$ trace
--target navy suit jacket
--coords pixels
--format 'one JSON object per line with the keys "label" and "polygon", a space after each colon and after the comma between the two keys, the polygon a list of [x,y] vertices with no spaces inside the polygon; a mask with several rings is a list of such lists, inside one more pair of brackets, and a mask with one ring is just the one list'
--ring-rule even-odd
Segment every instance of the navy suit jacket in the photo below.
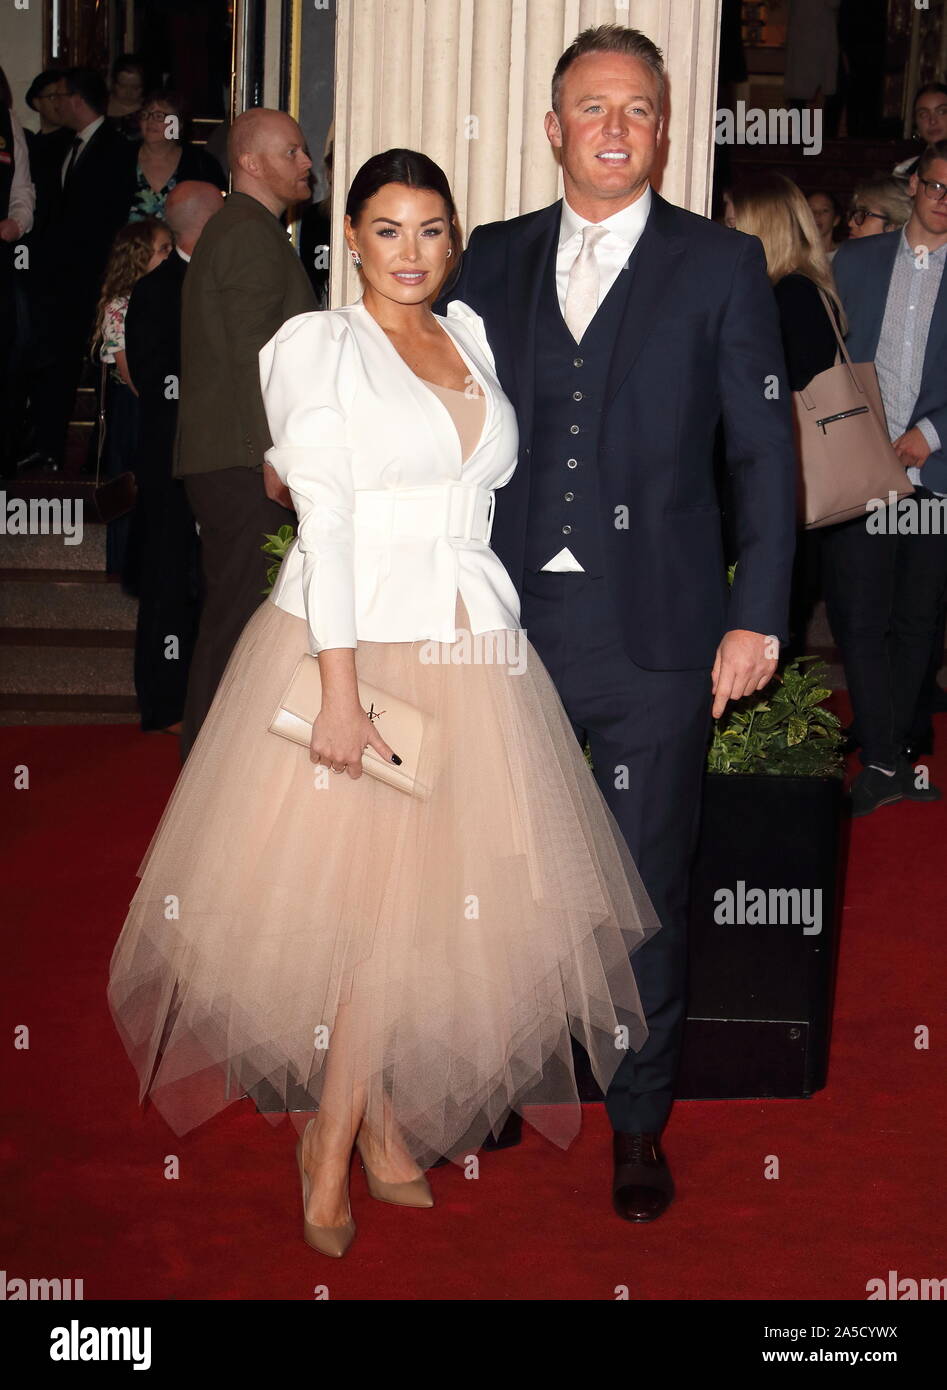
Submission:
{"label": "navy suit jacket", "polygon": [[[649,670],[711,667],[720,638],[727,629],[741,628],[785,638],[795,532],[795,459],[791,412],[777,309],[759,241],[672,205],[653,192],[652,208],[627,272],[633,276],[606,382],[598,461],[605,574],[617,607],[625,649],[635,663]],[[484,319],[500,382],[517,411],[520,434],[518,467],[498,494],[491,543],[522,593],[531,472],[535,374],[535,330],[541,279],[558,238],[561,201],[539,211],[473,230],[457,281],[435,307],[440,313],[454,297],[467,303]],[[715,429],[722,415],[734,485],[738,563],[733,589],[728,592],[714,464]]]}
{"label": "navy suit jacket", "polygon": [[[904,233],[900,230],[851,240],[842,244],[833,262],[833,271],[849,324],[846,343],[854,362],[873,362],[876,356],[896,254]],[[931,453],[921,469],[921,484],[937,492],[947,493],[947,333],[947,273],[945,269],[931,319],[919,392],[911,412],[907,428],[912,428],[920,419],[929,418],[941,440],[941,448]]]}

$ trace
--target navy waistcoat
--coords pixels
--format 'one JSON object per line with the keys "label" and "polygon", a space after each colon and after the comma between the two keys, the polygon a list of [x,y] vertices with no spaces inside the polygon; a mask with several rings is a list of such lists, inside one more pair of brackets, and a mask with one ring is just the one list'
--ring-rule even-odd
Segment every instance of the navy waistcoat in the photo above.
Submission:
{"label": "navy waistcoat", "polygon": [[619,273],[577,345],[559,309],[555,275],[557,247],[555,240],[543,277],[537,313],[534,429],[531,448],[530,496],[525,559],[526,569],[538,570],[566,546],[590,576],[603,574],[601,525],[608,523],[602,516],[598,490],[599,433],[606,379],[635,264],[635,251]]}

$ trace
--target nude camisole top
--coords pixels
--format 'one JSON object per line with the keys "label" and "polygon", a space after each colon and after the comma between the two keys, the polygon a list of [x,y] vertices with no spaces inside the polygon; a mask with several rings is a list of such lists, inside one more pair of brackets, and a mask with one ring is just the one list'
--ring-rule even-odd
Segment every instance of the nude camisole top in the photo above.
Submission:
{"label": "nude camisole top", "polygon": [[462,461],[466,461],[476,447],[483,429],[486,402],[483,395],[470,396],[465,391],[444,387],[428,381],[423,378],[419,378],[442,402],[450,414],[460,439]]}

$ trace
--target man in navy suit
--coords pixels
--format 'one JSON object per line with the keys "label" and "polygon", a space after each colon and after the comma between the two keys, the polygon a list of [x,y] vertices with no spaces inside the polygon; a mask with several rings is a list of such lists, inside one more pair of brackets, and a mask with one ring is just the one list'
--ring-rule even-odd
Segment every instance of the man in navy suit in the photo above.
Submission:
{"label": "man in navy suit", "polygon": [[914,728],[935,641],[942,641],[942,607],[947,586],[947,538],[943,530],[947,494],[947,326],[947,140],[926,147],[909,185],[914,211],[904,228],[842,244],[833,267],[849,324],[848,345],[854,361],[875,361],[890,438],[916,490],[912,498],[824,532],[826,599],[833,631],[842,653],[864,768],[851,786],[852,814],[861,816],[900,799],[932,801],[941,795],[912,765],[904,750]]}
{"label": "man in navy suit", "polygon": [[[633,854],[663,925],[632,961],[651,1031],[643,1050],[626,1056],[605,1100],[615,1133],[613,1205],[623,1219],[646,1222],[660,1215],[673,1197],[673,1183],[659,1140],[671,1107],[685,1013],[687,880],[694,846],[711,709],[719,717],[728,701],[763,688],[774,672],[779,639],[786,631],[795,520],[794,452],[778,317],[759,242],[668,204],[650,188],[649,176],[663,132],[664,72],[660,51],[638,31],[604,26],[581,33],[557,64],[545,132],[561,159],[565,199],[537,212],[475,229],[450,296],[468,302],[484,319],[501,383],[518,411],[521,456],[512,480],[497,494],[492,543],[521,593],[523,624],[555,683],[580,741],[588,740],[596,778]],[[727,586],[713,463],[714,434],[722,414],[735,483],[739,559],[732,591]]]}

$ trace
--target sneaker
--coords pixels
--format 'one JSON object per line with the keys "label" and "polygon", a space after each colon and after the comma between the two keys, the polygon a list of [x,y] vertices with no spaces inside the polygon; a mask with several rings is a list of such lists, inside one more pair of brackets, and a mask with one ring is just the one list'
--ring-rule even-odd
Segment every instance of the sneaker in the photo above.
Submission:
{"label": "sneaker", "polygon": [[872,766],[866,766],[854,779],[849,790],[852,817],[864,816],[874,811],[881,806],[899,801],[906,795],[905,787],[906,777],[897,771],[892,776]]}

